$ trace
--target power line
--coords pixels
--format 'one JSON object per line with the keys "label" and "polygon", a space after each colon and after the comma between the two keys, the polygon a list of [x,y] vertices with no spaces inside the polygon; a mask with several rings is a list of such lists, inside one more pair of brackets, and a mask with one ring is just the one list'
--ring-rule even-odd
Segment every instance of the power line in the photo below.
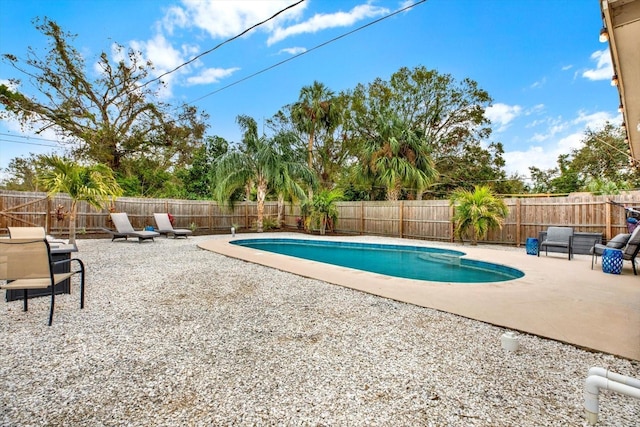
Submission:
{"label": "power line", "polygon": [[40,143],[21,141],[17,141],[5,139],[0,138],[0,141],[4,142],[11,143],[26,145],[31,145],[47,147],[54,148],[62,148],[59,146],[46,144]]}
{"label": "power line", "polygon": [[246,29],[240,33],[220,43],[214,47],[208,50],[203,52],[173,69],[164,73],[157,77],[141,85],[141,87],[147,86],[149,84],[160,79],[165,76],[172,73],[185,66],[208,54],[226,44],[242,36],[257,27],[264,24],[269,21],[288,10],[296,6],[305,1],[306,0],[299,0],[299,1],[282,9],[267,19],[260,22]]}
{"label": "power line", "polygon": [[247,80],[279,66],[311,52],[352,34],[389,18],[412,8],[426,2],[428,0],[421,0],[375,20],[361,26],[355,29],[315,46],[312,48],[270,66],[229,84],[221,88],[206,94],[194,100],[188,102],[185,104],[193,104],[205,98],[220,92]]}
{"label": "power line", "polygon": [[27,136],[23,135],[19,135],[4,133],[0,133],[0,136],[15,138],[32,139],[41,141],[56,142],[60,142],[60,141],[52,139],[46,138]]}

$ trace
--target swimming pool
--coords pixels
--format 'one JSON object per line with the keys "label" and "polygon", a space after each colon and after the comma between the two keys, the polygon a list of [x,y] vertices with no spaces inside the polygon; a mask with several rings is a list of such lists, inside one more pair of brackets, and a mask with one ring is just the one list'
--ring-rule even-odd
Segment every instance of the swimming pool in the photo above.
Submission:
{"label": "swimming pool", "polygon": [[242,239],[229,242],[236,245],[346,267],[397,277],[439,282],[474,283],[501,282],[523,277],[524,273],[517,269],[498,264],[464,258],[465,253],[460,251],[418,246],[326,241],[299,239],[264,238],[262,239]]}

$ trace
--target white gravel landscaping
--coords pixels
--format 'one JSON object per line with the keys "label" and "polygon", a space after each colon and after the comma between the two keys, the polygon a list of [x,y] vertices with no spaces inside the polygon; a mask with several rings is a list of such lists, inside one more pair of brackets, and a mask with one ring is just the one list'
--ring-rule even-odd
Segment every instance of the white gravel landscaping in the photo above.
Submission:
{"label": "white gravel landscaping", "polygon": [[[589,367],[597,366],[640,379],[640,363],[520,333],[521,350],[511,354],[500,347],[500,338],[505,329],[443,312],[402,303],[218,255],[198,248],[197,243],[217,236],[198,236],[187,239],[157,238],[155,242],[78,240],[79,254],[87,268],[86,306],[80,311],[77,285],[71,295],[58,295],[52,327],[47,327],[49,298],[34,298],[24,314],[21,301],[0,302],[0,426],[539,426],[586,426],[582,392]],[[640,426],[640,400],[605,391],[600,396],[600,422],[602,426]]]}

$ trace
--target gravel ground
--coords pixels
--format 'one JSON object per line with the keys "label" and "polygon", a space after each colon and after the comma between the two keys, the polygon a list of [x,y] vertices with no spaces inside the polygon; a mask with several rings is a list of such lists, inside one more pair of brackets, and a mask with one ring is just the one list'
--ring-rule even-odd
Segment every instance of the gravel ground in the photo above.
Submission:
{"label": "gravel ground", "polygon": [[[589,367],[597,366],[640,379],[640,363],[521,333],[521,351],[511,354],[500,347],[500,337],[506,329],[442,312],[393,301],[233,259],[196,248],[196,243],[216,236],[201,236],[178,240],[162,238],[143,243],[103,240],[79,240],[79,256],[87,266],[86,309],[79,310],[78,288],[74,285],[73,294],[57,297],[53,327],[46,327],[49,299],[31,299],[28,313],[21,312],[21,302],[1,302],[0,323],[0,424],[7,426],[546,426],[586,426],[583,407],[583,387]],[[640,400],[603,390],[600,397],[600,426],[640,426]]]}

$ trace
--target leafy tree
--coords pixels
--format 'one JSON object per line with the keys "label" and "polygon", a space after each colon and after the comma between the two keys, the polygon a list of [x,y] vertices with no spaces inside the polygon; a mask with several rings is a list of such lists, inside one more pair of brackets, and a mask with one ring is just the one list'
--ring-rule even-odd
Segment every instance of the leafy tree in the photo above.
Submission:
{"label": "leafy tree", "polygon": [[17,191],[40,191],[39,184],[37,177],[39,172],[42,168],[43,163],[42,159],[43,155],[36,155],[32,153],[27,157],[18,157],[10,160],[7,167],[4,171],[8,176],[2,180],[0,188]]}
{"label": "leafy tree", "polygon": [[572,149],[571,154],[571,169],[578,173],[583,182],[589,182],[602,180],[610,182],[620,188],[630,187],[635,188],[640,187],[640,171],[636,168],[629,165],[628,145],[624,141],[625,133],[621,126],[616,126],[607,122],[601,129],[595,131],[590,129],[586,131],[580,148]]}
{"label": "leafy tree", "polygon": [[529,167],[533,184],[532,192],[540,193],[567,193],[579,191],[588,191],[601,193],[605,191],[618,191],[622,189],[637,188],[640,184],[640,171],[629,164],[628,146],[624,141],[624,132],[618,127],[607,123],[598,131],[586,130],[581,148],[572,149],[570,154],[563,154],[557,157],[558,167],[544,170],[534,167]]}
{"label": "leafy tree", "polygon": [[39,179],[44,188],[52,195],[58,193],[67,193],[72,201],[69,216],[69,243],[75,243],[76,231],[77,202],[85,201],[97,209],[101,209],[105,202],[122,194],[122,190],[117,183],[111,170],[105,165],[83,166],[73,161],[55,156],[46,156],[44,160],[46,167]]}
{"label": "leafy tree", "polygon": [[[465,147],[459,155],[440,159],[438,165],[439,170],[442,170],[438,183],[429,189],[430,197],[438,199],[446,197],[454,190],[460,186],[471,190],[477,185],[490,185],[497,193],[516,193],[510,189],[514,184],[512,180],[508,180],[504,169],[505,163],[503,158],[504,150],[502,143],[490,143],[485,149],[479,145],[471,144]],[[523,188],[522,182],[518,188]]]}
{"label": "leafy tree", "polygon": [[[140,53],[117,46],[115,56],[119,62],[113,63],[104,51],[89,70],[100,70],[93,81],[88,73],[84,58],[71,44],[75,36],[65,32],[53,21],[45,18],[34,22],[37,29],[50,40],[47,57],[41,58],[31,46],[24,60],[13,54],[3,53],[2,60],[23,74],[38,95],[32,96],[4,85],[0,85],[0,103],[5,107],[4,116],[15,116],[24,125],[42,124],[41,130],[52,127],[63,140],[72,146],[72,155],[106,165],[120,174],[128,159],[152,158],[164,160],[158,163],[167,167],[190,162],[192,149],[200,144],[205,128],[206,115],[189,106],[183,106],[176,115],[170,105],[156,101],[162,82],[148,79],[154,65],[142,59]],[[21,88],[21,80],[11,79],[11,87]]]}
{"label": "leafy tree", "polygon": [[375,132],[363,145],[362,157],[355,169],[356,173],[364,179],[370,181],[374,186],[379,185],[385,188],[387,200],[399,200],[403,188],[416,188],[419,195],[438,177],[430,156],[426,149],[426,145],[419,134],[414,131],[392,113],[382,112],[378,118]]}
{"label": "leafy tree", "polygon": [[181,188],[177,197],[189,199],[208,199],[213,198],[213,192],[214,182],[213,177],[214,165],[217,159],[226,153],[230,147],[228,143],[224,138],[217,136],[205,138],[205,143],[194,151],[192,164],[181,167],[176,171],[176,175],[181,184]]}
{"label": "leafy tree", "polygon": [[558,169],[553,168],[546,170],[544,170],[534,166],[530,166],[529,169],[530,173],[531,185],[531,192],[539,194],[544,193],[551,193],[552,191],[551,181],[556,174],[558,173]]}
{"label": "leafy tree", "polygon": [[604,178],[601,179],[592,179],[587,182],[586,186],[586,190],[596,195],[615,195],[619,194],[623,190],[631,190],[631,187],[626,183],[617,183]]}
{"label": "leafy tree", "polygon": [[580,191],[584,188],[584,181],[574,167],[568,154],[563,154],[558,157],[558,166],[560,174],[551,180],[551,187],[553,192],[562,194]]}
{"label": "leafy tree", "polygon": [[477,245],[478,241],[485,238],[489,230],[494,227],[501,227],[505,218],[508,214],[508,209],[504,201],[496,197],[488,186],[476,186],[473,192],[463,188],[455,190],[451,195],[450,200],[450,204],[455,207],[455,211],[452,220],[455,224],[454,229],[455,235],[462,240],[465,235],[470,234],[472,245]]}
{"label": "leafy tree", "polygon": [[[404,66],[392,75],[389,81],[378,78],[368,85],[359,84],[350,93],[348,137],[352,139],[349,143],[351,153],[357,156],[369,139],[376,134],[377,118],[386,111],[396,115],[407,127],[423,135],[426,148],[434,161],[435,169],[441,172],[441,180],[444,184],[465,182],[462,172],[478,168],[477,154],[482,150],[480,143],[490,136],[489,120],[485,116],[485,108],[490,104],[491,99],[487,92],[479,88],[474,80],[464,79],[458,84],[451,76],[420,66],[410,70]],[[500,158],[496,155],[493,160],[493,168],[500,169]],[[442,197],[452,189],[442,185],[443,190],[437,195]]]}

